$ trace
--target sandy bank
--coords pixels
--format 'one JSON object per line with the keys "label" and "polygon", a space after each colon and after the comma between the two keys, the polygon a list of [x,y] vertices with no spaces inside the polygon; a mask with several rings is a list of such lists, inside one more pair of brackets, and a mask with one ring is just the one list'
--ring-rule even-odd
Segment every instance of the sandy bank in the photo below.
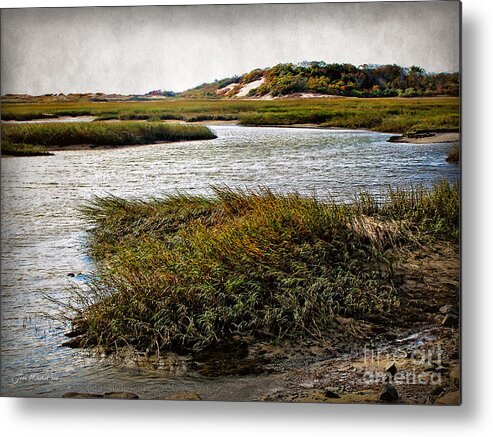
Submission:
{"label": "sandy bank", "polygon": [[301,123],[286,125],[279,124],[275,125],[270,124],[262,125],[245,125],[240,122],[240,120],[205,120],[201,121],[196,121],[190,122],[180,121],[176,121],[176,123],[190,124],[211,125],[236,125],[244,127],[251,127],[256,128],[260,127],[277,128],[307,128],[314,129],[333,130],[370,131],[369,129],[351,129],[340,127],[336,127],[322,126],[318,124],[314,123]]}
{"label": "sandy bank", "polygon": [[388,142],[403,143],[421,144],[438,143],[444,143],[455,142],[460,141],[460,132],[427,132],[425,133],[415,134],[395,136],[389,138]]}
{"label": "sandy bank", "polygon": [[48,118],[43,118],[28,120],[1,120],[1,124],[32,124],[51,123],[74,122],[91,122],[97,119],[95,116],[64,116],[60,117]]}
{"label": "sandy bank", "polygon": [[210,125],[240,125],[240,124],[239,120],[234,119],[236,120],[211,120],[191,121],[177,120],[173,120],[168,123],[172,124],[189,124]]}

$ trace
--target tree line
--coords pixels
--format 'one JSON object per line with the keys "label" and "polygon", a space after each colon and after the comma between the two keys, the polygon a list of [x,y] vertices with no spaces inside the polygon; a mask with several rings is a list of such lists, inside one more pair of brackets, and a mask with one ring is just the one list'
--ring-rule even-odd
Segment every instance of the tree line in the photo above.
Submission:
{"label": "tree line", "polygon": [[270,68],[254,70],[246,74],[223,79],[201,85],[193,89],[180,93],[185,97],[229,97],[234,96],[240,87],[236,86],[218,96],[217,91],[231,84],[244,85],[264,77],[264,83],[249,92],[249,97],[260,97],[268,94],[274,97],[300,93],[310,93],[357,97],[396,97],[439,96],[443,95],[454,96],[459,96],[460,77],[458,73],[430,73],[417,66],[413,66],[409,68],[396,65],[376,65],[368,64],[357,66],[350,64],[345,64],[318,62],[303,62],[296,64],[288,63],[276,65]]}

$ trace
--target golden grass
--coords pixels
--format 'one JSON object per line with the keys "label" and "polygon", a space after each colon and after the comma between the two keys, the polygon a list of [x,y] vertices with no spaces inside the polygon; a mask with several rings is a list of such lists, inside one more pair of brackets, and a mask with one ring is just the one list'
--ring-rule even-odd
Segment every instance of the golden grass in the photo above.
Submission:
{"label": "golden grass", "polygon": [[325,203],[295,194],[280,195],[266,189],[244,191],[216,187],[214,197],[189,196],[184,194],[146,201],[121,199],[115,197],[97,198],[83,206],[81,212],[91,227],[89,250],[97,264],[98,272],[89,282],[91,293],[78,295],[82,298],[77,325],[84,334],[84,344],[99,344],[109,349],[128,344],[143,350],[198,350],[239,335],[254,339],[270,339],[325,336],[337,315],[370,321],[389,318],[398,300],[393,265],[401,250],[439,239],[457,241],[459,229],[459,185],[442,182],[432,189],[392,190],[383,204],[369,194],[358,196],[354,204]]}

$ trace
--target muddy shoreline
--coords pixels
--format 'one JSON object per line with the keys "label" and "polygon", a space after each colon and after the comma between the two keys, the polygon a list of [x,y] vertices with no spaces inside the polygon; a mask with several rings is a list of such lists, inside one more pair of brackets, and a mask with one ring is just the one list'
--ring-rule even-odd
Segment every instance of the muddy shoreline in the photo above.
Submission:
{"label": "muddy shoreline", "polygon": [[417,144],[440,143],[452,143],[460,141],[460,132],[429,132],[413,134],[393,136],[387,141],[394,143],[408,143]]}
{"label": "muddy shoreline", "polygon": [[[239,336],[227,344],[198,353],[183,355],[173,353],[157,356],[124,349],[103,359],[122,365],[151,367],[179,378],[188,375],[204,378],[212,385],[224,383],[224,379],[237,378],[239,383],[249,387],[248,392],[238,400],[277,402],[358,403],[376,403],[458,405],[460,400],[459,283],[459,258],[457,244],[442,242],[427,248],[420,248],[406,255],[397,267],[402,277],[399,292],[401,304],[395,310],[395,322],[389,324],[336,317],[337,328],[322,340],[308,339],[275,343],[266,341],[260,342]],[[214,391],[199,388],[195,391],[165,393],[153,399],[187,400],[218,400]],[[396,390],[396,398],[386,395],[389,384]],[[88,393],[68,393],[68,397],[88,397]],[[108,397],[97,392],[94,397]]]}
{"label": "muddy shoreline", "polygon": [[[46,149],[51,152],[62,151],[69,151],[92,150],[103,150],[122,149],[153,145],[166,144],[180,141],[156,141],[156,142],[144,144],[138,144],[116,145],[103,145],[87,144],[83,144],[64,146],[50,146]],[[188,141],[193,141],[191,140],[185,140]]]}

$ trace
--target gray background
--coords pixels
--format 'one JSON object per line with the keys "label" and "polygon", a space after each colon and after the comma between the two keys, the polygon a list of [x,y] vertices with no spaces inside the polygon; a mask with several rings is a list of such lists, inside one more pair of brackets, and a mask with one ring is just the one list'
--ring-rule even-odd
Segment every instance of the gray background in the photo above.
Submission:
{"label": "gray background", "polygon": [[438,2],[395,2],[189,6],[3,9],[1,17],[1,93],[26,93],[30,94],[84,92],[144,93],[153,89],[183,90],[205,82],[247,72],[254,68],[271,66],[281,62],[299,62],[305,60],[322,60],[326,62],[348,62],[357,65],[368,63],[384,64],[395,63],[404,66],[418,65],[429,71],[457,71],[459,67],[459,1]]}

